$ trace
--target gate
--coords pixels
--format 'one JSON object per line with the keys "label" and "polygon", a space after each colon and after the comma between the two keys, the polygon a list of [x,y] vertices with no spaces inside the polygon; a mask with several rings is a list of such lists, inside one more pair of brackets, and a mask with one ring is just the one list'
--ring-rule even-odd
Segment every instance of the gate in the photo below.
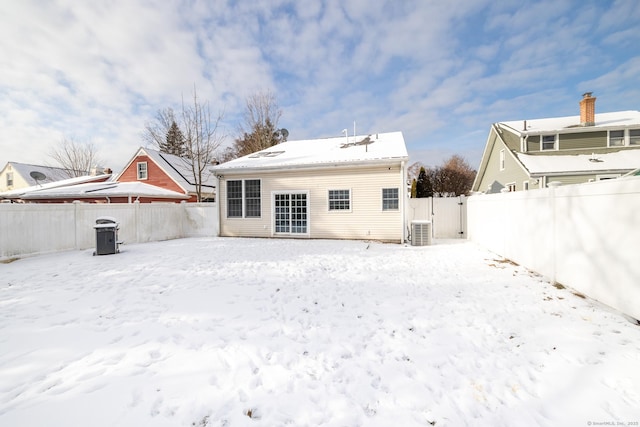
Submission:
{"label": "gate", "polygon": [[457,197],[417,198],[408,199],[406,214],[406,223],[409,224],[414,220],[430,220],[432,223],[432,228],[433,238],[442,239],[455,239],[459,238],[466,239],[467,233],[467,201],[465,196]]}

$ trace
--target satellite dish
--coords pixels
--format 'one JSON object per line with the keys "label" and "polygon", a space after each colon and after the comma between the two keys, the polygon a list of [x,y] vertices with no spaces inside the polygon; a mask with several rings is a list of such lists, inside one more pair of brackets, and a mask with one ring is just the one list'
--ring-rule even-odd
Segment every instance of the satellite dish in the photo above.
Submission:
{"label": "satellite dish", "polygon": [[41,181],[46,179],[46,175],[44,173],[37,171],[32,171],[31,170],[30,175],[36,182],[37,185],[39,180],[40,181]]}
{"label": "satellite dish", "polygon": [[284,140],[286,141],[289,135],[289,131],[285,128],[283,128],[279,130]]}

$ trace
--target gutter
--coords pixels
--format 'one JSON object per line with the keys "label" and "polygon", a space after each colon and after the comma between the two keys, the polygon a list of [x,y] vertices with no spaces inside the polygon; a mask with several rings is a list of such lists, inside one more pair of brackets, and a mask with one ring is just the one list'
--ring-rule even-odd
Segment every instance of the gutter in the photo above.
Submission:
{"label": "gutter", "polygon": [[546,176],[569,176],[591,174],[607,174],[626,173],[634,169],[630,168],[623,169],[614,169],[592,170],[570,171],[552,171],[534,172],[536,173],[531,172],[530,175],[533,178],[538,178]]}
{"label": "gutter", "polygon": [[238,174],[258,172],[278,172],[292,170],[300,170],[302,169],[311,171],[320,170],[325,170],[329,168],[350,168],[354,166],[385,166],[401,164],[408,160],[408,156],[404,157],[391,158],[383,160],[368,160],[337,162],[310,164],[300,164],[263,166],[247,167],[223,168],[213,168],[209,171],[217,175],[232,174]]}

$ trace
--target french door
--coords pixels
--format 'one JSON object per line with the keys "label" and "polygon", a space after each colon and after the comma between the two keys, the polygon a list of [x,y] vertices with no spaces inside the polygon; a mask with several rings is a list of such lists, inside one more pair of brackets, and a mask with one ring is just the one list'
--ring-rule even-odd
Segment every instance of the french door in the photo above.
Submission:
{"label": "french door", "polygon": [[274,229],[276,234],[308,234],[308,197],[307,193],[298,192],[296,193],[274,193]]}

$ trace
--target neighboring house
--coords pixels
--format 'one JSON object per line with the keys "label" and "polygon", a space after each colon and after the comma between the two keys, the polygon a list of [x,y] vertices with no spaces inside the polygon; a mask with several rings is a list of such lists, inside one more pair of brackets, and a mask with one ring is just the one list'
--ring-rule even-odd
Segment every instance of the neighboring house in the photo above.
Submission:
{"label": "neighboring house", "polygon": [[49,183],[69,178],[70,176],[66,170],[61,168],[27,164],[15,162],[8,162],[0,172],[0,192],[2,192],[40,185]]}
{"label": "neighboring house", "polygon": [[35,193],[42,191],[50,191],[60,189],[59,191],[66,191],[61,189],[83,184],[104,182],[111,178],[111,173],[106,173],[108,174],[90,175],[64,179],[57,181],[11,190],[3,192],[0,192],[0,200],[15,202],[26,199],[28,194]]}
{"label": "neighboring house", "polygon": [[480,166],[471,191],[490,193],[545,188],[549,182],[557,181],[563,184],[573,184],[619,177],[640,166],[640,111],[626,111],[595,114],[595,97],[586,92],[580,102],[580,116],[494,123],[491,127]]}
{"label": "neighboring house", "polygon": [[[141,147],[123,169],[114,179],[119,182],[141,182],[175,192],[181,193],[189,196],[187,202],[197,202],[197,193],[196,182],[191,166],[191,161],[188,159],[146,148]],[[203,172],[201,193],[203,201],[215,201],[215,178],[207,166]]]}
{"label": "neighboring house", "polygon": [[130,203],[138,201],[142,203],[159,202],[178,202],[189,199],[188,195],[140,182],[127,182],[105,181],[79,184],[53,188],[41,189],[23,194],[20,199],[27,202],[48,203],[70,203],[74,201],[79,201],[87,203]]}
{"label": "neighboring house", "polygon": [[406,171],[408,155],[401,131],[360,136],[284,142],[272,147],[211,168],[219,180],[219,228],[221,236],[266,237],[288,237],[373,240],[403,242],[406,234],[405,205],[407,196]]}

